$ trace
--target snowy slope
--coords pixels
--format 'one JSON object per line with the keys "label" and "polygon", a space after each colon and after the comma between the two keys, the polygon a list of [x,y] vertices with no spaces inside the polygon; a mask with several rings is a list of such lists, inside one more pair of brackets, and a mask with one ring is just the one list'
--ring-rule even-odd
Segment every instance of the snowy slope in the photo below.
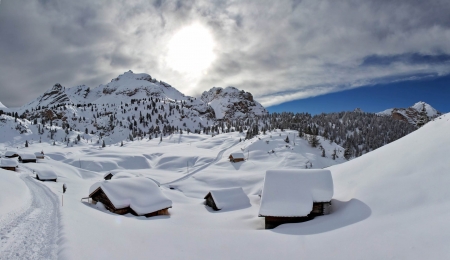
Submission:
{"label": "snowy slope", "polygon": [[[58,182],[35,183],[57,195],[60,207],[57,211],[37,210],[22,218],[22,223],[35,223],[35,215],[42,224],[41,212],[61,212],[57,246],[58,257],[65,259],[111,259],[160,257],[167,259],[352,259],[446,259],[450,253],[447,243],[450,238],[450,206],[448,202],[450,177],[448,160],[450,137],[450,113],[439,117],[407,136],[349,162],[342,159],[342,148],[325,140],[320,140],[327,157],[321,157],[321,149],[309,147],[307,140],[295,137],[296,131],[273,131],[239,143],[246,133],[231,132],[215,136],[200,134],[171,134],[159,139],[147,139],[121,144],[108,144],[104,147],[82,140],[78,145],[68,146],[63,143],[31,142],[28,148],[11,146],[20,142],[12,140],[28,135],[18,135],[13,119],[6,120],[3,134],[10,139],[0,142],[0,151],[16,149],[20,152],[32,152],[44,150],[47,158],[35,164],[19,164],[19,173],[23,180],[33,181],[28,176],[41,168],[53,170],[58,176]],[[261,199],[256,195],[262,186],[265,172],[269,170],[299,169],[310,165],[317,170],[328,166],[333,176],[334,190],[331,215],[318,217],[308,222],[282,225],[272,230],[263,230],[264,220],[258,216]],[[134,176],[152,178],[161,184],[161,192],[172,201],[171,215],[148,218],[129,215],[118,216],[79,199],[87,196],[92,185],[103,180],[103,175],[109,171],[126,172]],[[204,197],[210,190],[231,188],[241,187],[250,200],[251,206],[236,210],[214,212],[204,205]],[[9,230],[18,236],[6,235],[5,242],[18,245],[20,256],[40,244],[24,237],[27,233],[14,232],[16,226],[3,226],[10,218],[6,216],[0,224],[0,230]],[[228,154],[241,151],[246,157],[246,162],[229,163]],[[32,188],[30,197],[39,198],[43,203],[50,200],[43,192],[37,193],[37,188]],[[16,178],[12,180],[0,170],[0,184],[21,181]],[[69,188],[64,195],[64,207],[61,206],[62,182]],[[1,211],[12,217],[18,209],[10,208]],[[334,149],[338,150],[339,159],[333,160],[329,157]],[[40,241],[41,245],[54,245],[44,236]],[[10,196],[5,189],[0,189],[0,198]],[[17,119],[31,129],[36,126]],[[9,248],[0,246],[0,255],[4,252]],[[25,205],[31,203],[31,198],[24,198]],[[284,143],[287,134],[291,143]],[[57,203],[50,203],[54,209]],[[29,243],[24,247],[22,241]]]}

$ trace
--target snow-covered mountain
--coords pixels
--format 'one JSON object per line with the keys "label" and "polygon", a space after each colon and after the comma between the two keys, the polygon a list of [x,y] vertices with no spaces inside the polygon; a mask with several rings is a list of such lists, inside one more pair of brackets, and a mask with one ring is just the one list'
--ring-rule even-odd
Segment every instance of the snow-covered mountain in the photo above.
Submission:
{"label": "snow-covered mountain", "polygon": [[252,94],[243,90],[239,90],[234,87],[227,87],[224,89],[219,87],[215,87],[207,91],[203,92],[201,96],[201,100],[211,106],[214,110],[216,119],[220,119],[241,118],[266,115],[268,112],[261,104],[254,100]]}
{"label": "snow-covered mountain", "polygon": [[10,116],[16,115],[23,119],[27,119],[32,123],[60,127],[64,130],[68,129],[87,134],[93,134],[107,137],[108,142],[119,142],[130,137],[158,137],[162,134],[177,132],[218,132],[216,126],[224,119],[235,124],[225,126],[221,124],[221,131],[230,130],[239,120],[267,114],[265,108],[255,101],[251,93],[241,91],[233,87],[229,87],[225,89],[214,88],[203,94],[201,99],[185,95],[167,83],[159,81],[147,74],[129,71],[113,79],[107,84],[93,88],[83,85],[67,88],[58,83],[31,102],[19,108],[8,111]]}
{"label": "snow-covered mountain", "polygon": [[427,115],[429,120],[435,118],[442,114],[430,105],[421,101],[416,103],[412,106],[408,108],[395,108],[387,109],[381,112],[377,113],[377,115],[390,116],[395,119],[407,122],[413,125],[417,125],[418,119],[419,121],[421,110],[425,109]]}

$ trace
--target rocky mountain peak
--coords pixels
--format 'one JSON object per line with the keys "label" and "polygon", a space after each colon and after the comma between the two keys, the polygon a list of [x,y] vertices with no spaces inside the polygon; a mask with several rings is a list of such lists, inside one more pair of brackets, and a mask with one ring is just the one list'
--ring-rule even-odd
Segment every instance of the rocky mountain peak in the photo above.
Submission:
{"label": "rocky mountain peak", "polygon": [[377,113],[379,115],[390,116],[394,119],[404,121],[416,126],[421,116],[420,115],[424,109],[429,120],[430,120],[442,114],[424,101],[419,101],[412,106],[407,108],[393,108]]}
{"label": "rocky mountain peak", "polygon": [[214,87],[208,91],[203,92],[201,96],[201,100],[209,105],[214,109],[215,113],[217,119],[232,118],[240,118],[256,116],[261,116],[267,114],[266,109],[259,103],[255,101],[252,94],[243,90],[240,90],[234,87],[230,86],[225,88]]}

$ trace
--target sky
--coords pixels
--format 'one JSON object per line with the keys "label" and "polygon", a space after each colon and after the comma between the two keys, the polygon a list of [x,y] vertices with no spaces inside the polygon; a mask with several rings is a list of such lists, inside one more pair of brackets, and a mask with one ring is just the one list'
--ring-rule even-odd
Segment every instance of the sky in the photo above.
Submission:
{"label": "sky", "polygon": [[422,101],[429,104],[441,113],[446,113],[450,112],[450,76],[445,76],[428,79],[395,82],[384,84],[380,84],[347,90],[288,102],[273,106],[267,108],[269,112],[282,112],[287,111],[300,113],[305,112],[309,113],[313,115],[323,113],[347,111],[352,111],[358,108],[365,112],[377,113],[392,108],[405,108],[410,107],[416,103]]}
{"label": "sky", "polygon": [[143,72],[168,83],[187,95],[196,96],[213,87],[233,86],[252,93],[256,99],[266,107],[273,107],[290,101],[309,98],[336,92],[349,93],[358,88],[396,87],[398,82],[421,82],[425,79],[445,77],[450,73],[450,1],[446,0],[352,0],[342,1],[290,0],[268,1],[200,0],[156,1],[140,0],[117,1],[103,0],[1,0],[0,6],[0,100],[5,106],[14,107],[26,104],[57,83],[69,88],[83,84],[93,87],[106,83],[126,71]]}

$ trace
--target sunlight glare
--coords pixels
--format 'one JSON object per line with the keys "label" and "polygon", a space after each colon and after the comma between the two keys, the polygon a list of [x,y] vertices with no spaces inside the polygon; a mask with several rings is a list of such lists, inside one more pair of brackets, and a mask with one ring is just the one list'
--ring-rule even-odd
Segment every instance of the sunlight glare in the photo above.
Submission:
{"label": "sunlight glare", "polygon": [[167,63],[169,67],[179,72],[189,74],[193,76],[200,75],[205,72],[215,59],[214,51],[214,42],[211,34],[205,27],[199,24],[195,24],[184,28],[177,32],[170,40],[168,46]]}

